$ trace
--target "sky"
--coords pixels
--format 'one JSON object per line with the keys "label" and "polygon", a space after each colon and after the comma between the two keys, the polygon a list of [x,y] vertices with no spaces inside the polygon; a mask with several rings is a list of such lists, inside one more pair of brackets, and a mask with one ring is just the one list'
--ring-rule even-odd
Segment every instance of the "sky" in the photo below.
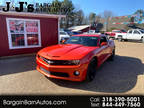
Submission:
{"label": "sky", "polygon": [[[133,14],[136,10],[141,9],[143,9],[144,11],[144,0],[72,0],[73,3],[77,9],[82,9],[84,11],[85,15],[89,15],[90,12],[93,12],[97,14],[97,15],[100,14],[106,10],[108,11],[112,11],[115,17],[116,16],[120,16],[129,15]],[[16,1],[15,2],[19,1],[23,1],[32,2],[30,3],[35,2],[45,2],[49,3],[54,0],[10,0],[12,1]],[[0,0],[0,4],[4,4],[5,1],[11,1],[9,0]],[[59,0],[61,1],[63,0]]]}

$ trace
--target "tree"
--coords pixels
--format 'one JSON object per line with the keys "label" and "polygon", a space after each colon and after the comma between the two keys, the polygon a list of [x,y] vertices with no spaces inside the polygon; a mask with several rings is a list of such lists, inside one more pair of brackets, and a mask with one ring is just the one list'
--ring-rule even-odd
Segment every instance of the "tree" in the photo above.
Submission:
{"label": "tree", "polygon": [[97,15],[95,19],[95,22],[100,22],[101,16],[102,15]]}
{"label": "tree", "polygon": [[71,26],[72,26],[72,22],[70,21],[73,21],[74,15],[75,15],[74,10],[75,9],[73,4],[71,0],[65,0],[63,1],[62,2],[61,8],[63,9],[63,10],[61,14],[66,15],[66,20],[65,27],[67,28]]}
{"label": "tree", "polygon": [[113,12],[112,11],[108,11],[106,9],[103,13],[104,18],[107,19],[112,17],[113,16]]}
{"label": "tree", "polygon": [[71,0],[66,0],[62,1],[61,9],[63,9],[62,14],[68,15],[72,14],[70,13],[73,12],[74,8],[74,6]]}
{"label": "tree", "polygon": [[106,31],[108,31],[109,27],[109,21],[112,16],[113,16],[113,12],[111,11],[107,11],[106,9],[103,13],[103,16],[105,20],[106,24]]}
{"label": "tree", "polygon": [[75,15],[76,15],[75,18],[76,25],[82,25],[84,18],[84,14],[82,10],[78,10],[80,11],[77,11]]}
{"label": "tree", "polygon": [[133,14],[139,14],[137,13],[143,14],[144,12],[144,10],[140,9],[138,10]]}
{"label": "tree", "polygon": [[94,13],[90,13],[89,18],[89,22],[92,26],[94,23],[96,18],[96,14]]}
{"label": "tree", "polygon": [[54,0],[51,5],[50,9],[50,13],[53,14],[60,14],[61,12],[61,7],[62,3],[60,1],[56,0]]}
{"label": "tree", "polygon": [[102,16],[98,15],[95,17],[95,21],[96,27],[98,25],[101,19],[101,17]]}
{"label": "tree", "polygon": [[89,20],[88,16],[84,16],[83,21],[82,25],[83,24],[84,25],[88,25],[89,24]]}
{"label": "tree", "polygon": [[103,24],[100,22],[101,18],[101,15],[97,15],[95,21],[95,25],[97,33],[98,32],[103,28]]}
{"label": "tree", "polygon": [[57,0],[53,0],[51,5],[47,5],[48,9],[47,7],[47,13],[51,14],[66,15],[66,19],[62,19],[61,22],[61,27],[66,28],[67,28],[73,25],[75,17],[75,14],[74,9],[75,9],[73,4],[71,0],[65,0],[61,1]]}
{"label": "tree", "polygon": [[137,17],[136,16],[136,20],[139,22],[140,20],[141,22],[144,17],[144,10],[140,9],[138,10],[134,13]]}

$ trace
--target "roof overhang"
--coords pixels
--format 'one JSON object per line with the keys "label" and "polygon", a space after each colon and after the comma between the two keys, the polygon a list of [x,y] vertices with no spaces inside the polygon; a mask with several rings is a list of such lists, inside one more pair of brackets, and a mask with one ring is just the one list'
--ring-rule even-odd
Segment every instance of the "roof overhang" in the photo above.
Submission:
{"label": "roof overhang", "polygon": [[89,27],[91,26],[89,25],[83,25],[79,26],[74,26],[69,28],[69,30],[72,30],[73,32],[80,31]]}
{"label": "roof overhang", "polygon": [[11,12],[13,11],[6,12],[0,11],[0,15],[9,15],[16,16],[20,16],[24,17],[22,16],[27,17],[34,17],[47,18],[58,18],[56,19],[60,18],[64,18],[67,16],[63,15],[58,15],[50,14],[46,14],[40,13],[42,14],[38,13],[34,13],[22,12]]}

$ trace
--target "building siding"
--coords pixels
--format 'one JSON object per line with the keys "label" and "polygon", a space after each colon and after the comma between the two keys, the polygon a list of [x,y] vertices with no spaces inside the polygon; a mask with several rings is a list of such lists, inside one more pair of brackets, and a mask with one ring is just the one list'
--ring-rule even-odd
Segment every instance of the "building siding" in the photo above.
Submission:
{"label": "building siding", "polygon": [[[25,17],[20,16],[10,15],[0,15],[0,56],[8,56],[21,54],[34,53],[45,47],[59,43],[58,42],[58,18],[43,18],[33,17],[29,17],[23,16]],[[6,18],[15,18],[32,19],[36,19],[40,20],[40,26],[41,42],[42,46],[40,47],[34,48],[30,48],[14,49],[9,49],[8,36],[6,20]]]}

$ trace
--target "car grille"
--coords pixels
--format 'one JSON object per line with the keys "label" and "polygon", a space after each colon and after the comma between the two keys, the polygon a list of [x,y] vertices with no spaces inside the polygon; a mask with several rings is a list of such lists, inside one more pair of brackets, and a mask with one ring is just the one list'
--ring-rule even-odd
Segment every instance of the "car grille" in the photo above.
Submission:
{"label": "car grille", "polygon": [[52,72],[45,69],[41,67],[40,68],[41,70],[51,75],[61,77],[69,77],[69,74],[62,72]]}
{"label": "car grille", "polygon": [[50,60],[43,57],[42,56],[43,61],[50,65],[72,65],[68,63],[70,62],[67,60]]}
{"label": "car grille", "polygon": [[58,72],[50,72],[51,75],[62,77],[68,77],[70,76],[66,73]]}

